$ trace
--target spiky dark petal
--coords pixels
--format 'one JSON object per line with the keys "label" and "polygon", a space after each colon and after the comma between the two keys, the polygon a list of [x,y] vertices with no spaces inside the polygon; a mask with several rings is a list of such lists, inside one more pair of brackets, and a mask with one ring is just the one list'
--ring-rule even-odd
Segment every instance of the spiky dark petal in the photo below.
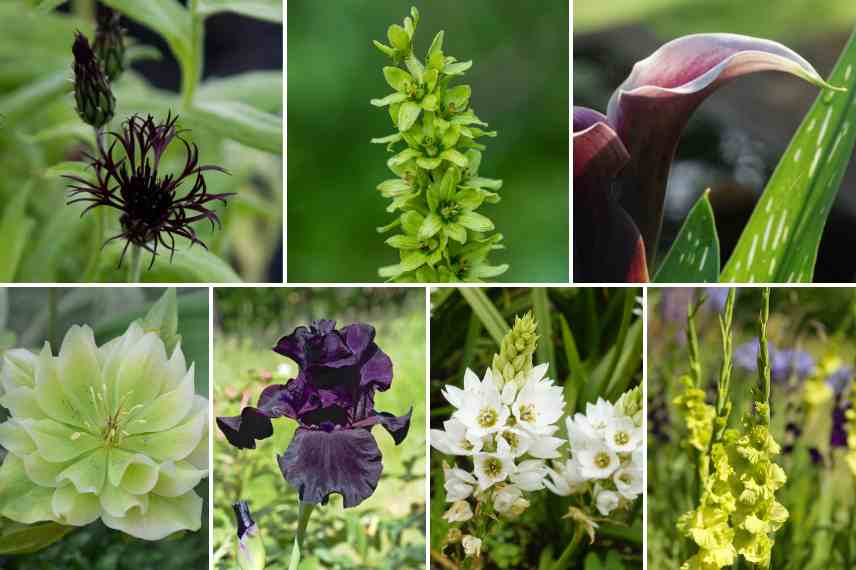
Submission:
{"label": "spiky dark petal", "polygon": [[[204,173],[214,171],[228,174],[227,170],[215,165],[199,165],[199,148],[181,136],[182,131],[177,128],[178,117],[170,113],[164,122],[157,124],[152,116],[133,115],[123,126],[122,131],[108,133],[114,140],[105,148],[99,148],[97,156],[87,155],[94,174],[94,181],[78,176],[64,176],[72,183],[69,187],[69,204],[81,202],[89,204],[82,214],[101,205],[118,210],[122,231],[105,242],[121,239],[127,242],[119,261],[120,267],[129,244],[137,245],[152,254],[151,267],[157,255],[159,246],[169,251],[172,261],[176,248],[176,236],[182,237],[194,244],[205,246],[190,225],[203,220],[211,221],[213,229],[220,225],[219,216],[209,208],[211,202],[219,201],[225,204],[231,193],[208,194]],[[185,149],[185,165],[178,174],[159,174],[160,159],[174,139],[180,140]],[[180,188],[189,180],[194,180],[189,192],[179,195]]]}

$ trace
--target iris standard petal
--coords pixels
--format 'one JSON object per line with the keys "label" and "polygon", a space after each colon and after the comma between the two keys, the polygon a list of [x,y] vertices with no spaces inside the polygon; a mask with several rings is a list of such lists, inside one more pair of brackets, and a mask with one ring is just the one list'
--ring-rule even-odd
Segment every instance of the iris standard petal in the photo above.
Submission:
{"label": "iris standard petal", "polygon": [[280,468],[286,480],[297,489],[301,501],[316,504],[325,504],[332,493],[342,494],[344,508],[356,506],[372,494],[378,483],[382,470],[382,455],[371,433],[365,429],[342,429],[329,432],[299,428],[284,454],[277,457]]}
{"label": "iris standard petal", "polygon": [[602,114],[587,108],[575,107],[573,140],[574,160],[574,222],[573,243],[575,280],[581,282],[644,282],[648,280],[643,244],[638,230],[632,220],[619,204],[613,188],[613,182],[617,174],[629,161],[629,155],[623,144]]}
{"label": "iris standard petal", "polygon": [[802,78],[817,86],[828,87],[812,66],[796,53],[777,42],[734,34],[697,34],[679,38],[664,45],[647,58],[637,63],[628,78],[612,95],[608,107],[609,122],[630,152],[631,160],[619,177],[621,203],[634,219],[646,243],[648,259],[653,261],[661,227],[664,198],[669,171],[680,135],[690,116],[703,100],[722,84],[739,76],[766,70],[782,71]]}

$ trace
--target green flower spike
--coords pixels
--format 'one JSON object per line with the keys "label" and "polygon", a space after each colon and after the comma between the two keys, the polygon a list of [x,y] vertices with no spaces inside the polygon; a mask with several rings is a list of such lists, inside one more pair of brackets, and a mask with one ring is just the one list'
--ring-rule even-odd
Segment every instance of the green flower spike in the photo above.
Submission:
{"label": "green flower spike", "polygon": [[201,527],[202,499],[192,490],[207,474],[208,399],[194,395],[194,366],[188,368],[178,342],[169,355],[159,335],[133,323],[123,335],[99,347],[89,326],[74,326],[68,331],[56,357],[47,342],[39,355],[20,348],[6,352],[0,377],[5,393],[0,401],[12,417],[0,425],[0,444],[9,451],[0,469],[0,516],[28,525],[47,520],[70,526],[84,526],[100,518],[106,526],[145,540],[158,540],[181,530],[195,531]]}
{"label": "green flower spike", "polygon": [[[443,53],[444,32],[439,32],[435,37],[423,63],[413,54],[413,39],[419,19],[419,13],[414,7],[402,26],[394,25],[387,30],[390,45],[374,42],[380,51],[392,58],[394,66],[383,67],[383,75],[394,93],[370,101],[373,106],[387,107],[396,132],[386,137],[371,139],[373,143],[386,144],[389,151],[397,153],[387,161],[388,168],[398,177],[382,182],[377,188],[381,195],[392,200],[386,211],[392,213],[401,212],[393,223],[378,229],[383,233],[401,226],[403,232],[388,239],[385,243],[399,250],[400,263],[379,269],[380,276],[401,282],[443,282],[480,281],[498,276],[508,269],[507,265],[492,266],[486,260],[491,251],[502,248],[500,234],[487,235],[495,229],[492,220],[475,211],[485,203],[497,203],[502,181],[479,177],[481,153],[485,146],[475,141],[484,136],[494,137],[497,133],[481,130],[488,125],[481,121],[470,107],[471,88],[467,85],[451,85],[452,81],[473,66],[471,61],[461,62]],[[401,142],[407,147],[399,151],[394,148]]]}
{"label": "green flower spike", "polygon": [[499,353],[494,356],[492,367],[495,380],[500,381],[502,385],[513,382],[520,386],[526,381],[526,377],[533,367],[533,356],[536,350],[538,338],[537,331],[537,324],[531,312],[527,312],[522,318],[516,317],[512,329],[502,340]]}

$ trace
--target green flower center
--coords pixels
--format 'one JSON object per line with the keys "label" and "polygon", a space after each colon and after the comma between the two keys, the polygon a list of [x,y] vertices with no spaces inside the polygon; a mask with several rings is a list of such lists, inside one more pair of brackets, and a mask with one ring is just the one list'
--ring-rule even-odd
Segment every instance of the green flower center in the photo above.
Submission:
{"label": "green flower center", "polygon": [[516,433],[512,432],[503,432],[502,436],[506,441],[512,449],[516,449],[519,445],[520,442],[519,437]]}
{"label": "green flower center", "polygon": [[605,469],[609,467],[611,463],[611,459],[608,453],[604,452],[600,452],[595,455],[594,462],[597,467],[601,469]]}
{"label": "green flower center", "polygon": [[628,433],[623,431],[618,431],[614,436],[614,442],[618,445],[622,446],[627,445],[630,441],[630,437]]}
{"label": "green flower center", "polygon": [[477,417],[477,421],[480,426],[484,428],[490,428],[496,425],[498,418],[498,414],[496,410],[492,408],[485,408],[480,411]]}
{"label": "green flower center", "polygon": [[460,207],[456,202],[448,201],[444,201],[439,204],[438,211],[441,218],[446,222],[453,222],[457,217],[460,212]]}
{"label": "green flower center", "polygon": [[[107,388],[104,384],[101,391],[97,392],[90,386],[90,399],[101,424],[95,428],[99,431],[105,447],[118,447],[124,438],[130,435],[126,428],[132,415],[143,405],[140,403],[127,409],[127,401],[134,391],[128,391],[122,397],[114,411],[107,402]],[[79,434],[75,433],[71,437],[75,439]],[[141,422],[144,420],[136,420]]]}
{"label": "green flower center", "polygon": [[484,471],[489,477],[494,478],[498,477],[502,470],[502,463],[499,459],[495,458],[489,458],[484,461],[483,466]]}
{"label": "green flower center", "polygon": [[469,451],[473,449],[474,445],[468,440],[464,440],[460,443],[460,447],[465,450]]}
{"label": "green flower center", "polygon": [[532,404],[524,404],[519,407],[519,419],[524,422],[531,423],[536,420],[536,415],[535,406]]}

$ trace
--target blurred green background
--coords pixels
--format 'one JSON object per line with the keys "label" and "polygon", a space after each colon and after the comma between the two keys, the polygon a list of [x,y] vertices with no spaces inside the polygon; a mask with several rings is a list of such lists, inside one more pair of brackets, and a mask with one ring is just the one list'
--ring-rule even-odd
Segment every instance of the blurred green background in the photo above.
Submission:
{"label": "blurred green background", "polygon": [[[16,347],[38,350],[45,341],[50,341],[55,355],[67,330],[74,324],[88,324],[95,332],[96,342],[100,345],[124,333],[131,321],[144,317],[153,304],[165,292],[164,288],[0,288],[0,356],[5,350]],[[99,521],[73,531],[57,543],[37,553],[17,556],[0,557],[0,569],[17,570],[162,570],[200,568],[207,567],[209,538],[208,527],[208,480],[203,480],[195,491],[204,499],[202,530],[155,543],[136,539],[108,528]],[[208,292],[204,289],[183,288],[177,294],[181,345],[188,364],[195,363],[196,371],[195,381],[197,394],[208,395]],[[5,410],[0,407],[0,421],[5,420]]]}
{"label": "blurred green background", "polygon": [[377,268],[398,262],[397,254],[374,229],[394,219],[385,210],[387,202],[374,188],[391,175],[385,164],[389,156],[383,145],[370,144],[370,139],[394,132],[387,112],[369,105],[369,99],[384,96],[389,90],[381,71],[388,59],[372,46],[372,39],[385,40],[388,25],[401,22],[414,4],[422,17],[417,28],[416,49],[423,56],[436,32],[444,29],[446,54],[475,63],[462,82],[472,85],[472,105],[479,117],[500,133],[496,139],[487,139],[481,175],[504,180],[501,203],[483,209],[505,237],[506,250],[494,254],[495,264],[510,263],[510,270],[499,279],[510,282],[567,282],[568,274],[569,125],[568,120],[568,3],[542,0],[522,4],[492,0],[338,1],[291,0],[288,4],[288,175],[288,279],[293,282],[378,282]]}
{"label": "blurred green background", "polygon": [[[574,104],[605,112],[610,95],[628,75],[633,65],[668,41],[687,34],[722,32],[737,33],[776,40],[797,51],[826,78],[856,25],[856,3],[851,0],[797,0],[750,2],[742,0],[599,0],[595,2],[580,1],[574,4],[574,45],[573,78]],[[765,185],[801,121],[819,92],[805,82],[780,73],[763,73],[744,78],[719,89],[695,113],[683,133],[669,179],[660,252],[666,254],[691,206],[704,190],[710,187],[723,259],[727,260]],[[852,228],[856,220],[856,161],[851,160],[821,241],[815,277],[815,282],[852,282],[856,277],[856,266],[852,254],[856,241]]]}
{"label": "blurred green background", "polygon": [[[270,350],[280,337],[316,318],[336,319],[339,327],[361,320],[376,327],[376,343],[394,362],[394,378],[390,390],[375,395],[375,408],[399,415],[414,407],[409,435],[399,447],[383,429],[375,428],[373,432],[383,455],[383,474],[375,493],[358,507],[343,510],[340,496],[334,495],[327,506],[317,508],[310,519],[300,569],[423,569],[425,556],[425,348],[426,342],[425,293],[423,288],[333,289],[255,288],[220,288],[215,291],[214,416],[237,415],[243,405],[253,405],[267,383],[284,383],[298,374],[296,363]],[[248,501],[265,540],[269,570],[286,569],[296,531],[298,498],[296,491],[283,480],[274,456],[285,452],[297,424],[285,417],[274,422],[274,437],[259,442],[256,450],[236,450],[215,428],[214,453],[215,478],[214,495],[214,562],[216,569],[237,569],[234,556],[237,542],[232,504],[239,499]]]}

